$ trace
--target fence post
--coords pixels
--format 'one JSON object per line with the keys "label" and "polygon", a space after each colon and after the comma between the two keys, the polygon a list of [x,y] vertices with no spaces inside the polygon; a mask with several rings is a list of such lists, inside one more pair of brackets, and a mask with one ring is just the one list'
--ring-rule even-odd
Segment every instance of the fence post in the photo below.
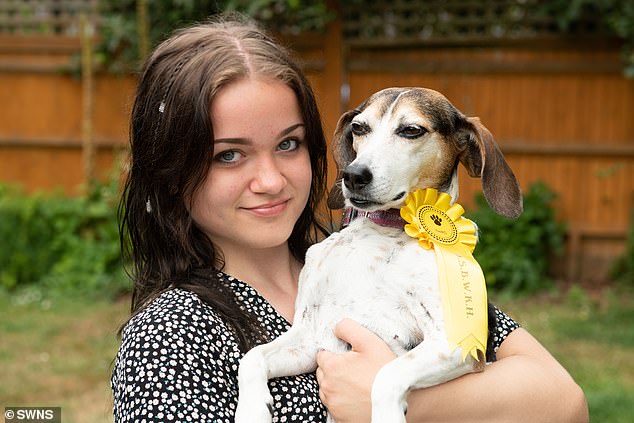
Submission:
{"label": "fence post", "polygon": [[94,29],[91,21],[85,13],[80,13],[80,20],[81,60],[82,88],[82,153],[84,169],[84,178],[85,188],[89,190],[95,179],[95,160],[96,152],[93,134],[94,104],[94,73],[92,43]]}
{"label": "fence post", "polygon": [[148,9],[146,0],[137,0],[137,29],[139,45],[138,51],[140,64],[142,65],[149,53],[150,43],[149,30]]}

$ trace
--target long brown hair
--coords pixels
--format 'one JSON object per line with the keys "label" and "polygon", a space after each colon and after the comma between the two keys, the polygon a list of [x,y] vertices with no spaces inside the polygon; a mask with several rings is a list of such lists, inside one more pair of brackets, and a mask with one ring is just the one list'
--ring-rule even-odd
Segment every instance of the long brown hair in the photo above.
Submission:
{"label": "long brown hair", "polygon": [[301,69],[286,50],[252,22],[233,16],[217,18],[207,23],[180,30],[158,46],[145,63],[138,84],[130,125],[131,163],[119,209],[119,226],[123,255],[133,263],[129,271],[134,283],[131,310],[134,315],[163,292],[178,287],[194,292],[217,311],[235,331],[244,350],[248,349],[257,340],[261,330],[252,318],[238,307],[231,292],[218,281],[217,272],[223,268],[223,259],[218,250],[193,222],[184,202],[205,182],[213,155],[213,132],[209,112],[210,106],[219,90],[231,82],[255,75],[276,78],[290,87],[297,97],[303,117],[313,175],[313,181],[308,202],[295,226],[288,243],[293,256],[303,263],[306,251],[326,231],[316,218],[316,211],[324,195],[326,180],[326,142],[313,92]]}

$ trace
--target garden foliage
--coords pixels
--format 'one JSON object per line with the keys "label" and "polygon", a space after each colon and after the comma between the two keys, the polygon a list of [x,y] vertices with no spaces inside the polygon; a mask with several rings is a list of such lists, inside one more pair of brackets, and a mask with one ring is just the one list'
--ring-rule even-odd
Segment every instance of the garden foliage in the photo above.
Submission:
{"label": "garden foliage", "polygon": [[539,13],[544,13],[555,18],[559,28],[563,33],[573,31],[575,27],[591,21],[597,22],[605,27],[607,31],[623,41],[622,50],[623,59],[625,66],[624,72],[627,77],[634,78],[634,2],[630,0],[550,0],[540,2],[537,9]]}
{"label": "garden foliage", "polygon": [[611,270],[611,276],[615,281],[634,287],[634,210],[632,210],[630,228],[626,243],[626,248],[624,254],[617,258]]}
{"label": "garden foliage", "polygon": [[113,0],[101,3],[100,18],[100,42],[97,48],[97,62],[111,71],[122,72],[135,68],[139,62],[139,37],[147,37],[151,47],[156,45],[178,28],[205,21],[215,14],[222,12],[237,12],[254,18],[272,31],[295,34],[306,31],[323,31],[327,22],[333,19],[334,15],[327,7],[326,0],[165,0],[145,1],[148,20],[146,29],[139,26],[139,0]]}
{"label": "garden foliage", "polygon": [[[117,223],[118,183],[114,180],[107,184],[96,184],[87,195],[76,197],[67,197],[57,194],[40,194],[28,195],[15,188],[0,185],[0,237],[6,241],[0,246],[0,287],[10,290],[26,287],[35,287],[44,291],[69,295],[86,295],[113,296],[129,289],[131,284],[123,269]],[[530,187],[524,198],[524,213],[515,221],[494,214],[481,195],[476,197],[477,208],[467,216],[478,224],[480,241],[474,254],[484,271],[488,285],[494,289],[519,294],[531,293],[550,286],[552,282],[548,275],[551,258],[563,249],[564,225],[556,221],[551,202],[556,196],[545,184],[539,183]]]}
{"label": "garden foliage", "polygon": [[530,186],[524,197],[524,210],[521,216],[514,220],[497,215],[488,205],[481,193],[476,196],[477,208],[467,216],[477,223],[479,234],[479,242],[474,252],[474,256],[482,267],[488,286],[495,290],[516,294],[529,294],[552,286],[553,281],[549,276],[550,260],[563,253],[565,225],[557,221],[552,202],[557,196],[546,184],[539,182]]}
{"label": "garden foliage", "polygon": [[116,215],[118,198],[118,184],[114,181],[107,185],[97,184],[85,195],[77,197],[68,197],[58,194],[38,194],[28,195],[14,187],[0,186],[0,236],[4,241],[0,246],[0,286],[9,290],[31,287],[67,295],[115,295],[128,287],[129,281],[122,268]]}

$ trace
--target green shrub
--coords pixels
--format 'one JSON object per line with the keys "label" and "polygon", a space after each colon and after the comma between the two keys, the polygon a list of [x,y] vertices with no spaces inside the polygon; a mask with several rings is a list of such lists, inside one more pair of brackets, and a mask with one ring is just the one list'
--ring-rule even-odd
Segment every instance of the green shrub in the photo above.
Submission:
{"label": "green shrub", "polygon": [[10,290],[32,287],[65,295],[114,295],[126,289],[129,282],[123,271],[121,260],[116,216],[118,188],[114,181],[108,185],[96,184],[87,195],[72,198],[57,194],[41,194],[27,195],[18,189],[4,186],[0,187],[0,237],[6,241],[0,244],[0,286]]}
{"label": "green shrub", "polygon": [[610,274],[611,278],[616,281],[622,283],[632,286],[634,286],[634,209],[632,213],[630,229],[626,243],[626,250],[624,254],[617,259],[611,269]]}
{"label": "green shrub", "polygon": [[165,39],[174,29],[207,20],[210,16],[222,12],[238,12],[254,18],[270,30],[280,33],[323,32],[325,25],[334,18],[334,13],[329,10],[325,0],[161,0],[147,1],[147,33],[139,34],[139,0],[111,0],[107,2],[100,2],[100,42],[97,48],[97,61],[111,71],[120,72],[136,68],[139,61],[140,37],[146,37],[150,47]]}
{"label": "green shrub", "polygon": [[479,229],[479,243],[473,255],[481,265],[487,281],[487,285],[496,290],[514,294],[529,294],[553,285],[549,275],[550,259],[555,255],[563,252],[565,225],[556,221],[555,212],[551,204],[557,195],[543,183],[539,182],[532,185],[524,196],[524,211],[519,218],[512,220],[498,215],[490,209],[482,194],[476,196],[476,210],[468,214],[469,218],[475,221]]}
{"label": "green shrub", "polygon": [[624,71],[625,77],[634,78],[634,3],[630,0],[549,0],[540,2],[539,1],[535,10],[537,14],[552,16],[562,32],[574,35],[577,28],[586,26],[591,22],[611,35],[622,39],[622,56],[625,67]]}

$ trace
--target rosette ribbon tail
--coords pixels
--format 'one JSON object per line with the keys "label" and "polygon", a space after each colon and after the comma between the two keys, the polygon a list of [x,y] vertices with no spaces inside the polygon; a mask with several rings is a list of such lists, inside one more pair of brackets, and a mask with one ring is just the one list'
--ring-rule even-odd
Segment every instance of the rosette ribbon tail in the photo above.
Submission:
{"label": "rosette ribbon tail", "polygon": [[442,246],[434,245],[439,273],[439,281],[447,334],[450,350],[454,351],[457,347],[461,348],[463,362],[468,354],[478,361],[485,357],[488,331],[487,295],[484,276],[480,267],[471,254],[465,255],[455,254]]}
{"label": "rosette ribbon tail", "polygon": [[401,215],[406,222],[405,231],[409,236],[417,239],[420,246],[426,249],[434,249],[438,266],[440,290],[444,317],[450,350],[461,348],[463,361],[469,354],[478,361],[485,358],[488,330],[488,317],[485,279],[482,270],[472,254],[477,241],[475,224],[471,221],[461,217],[465,210],[458,204],[451,205],[451,196],[431,188],[411,192],[401,210]]}

